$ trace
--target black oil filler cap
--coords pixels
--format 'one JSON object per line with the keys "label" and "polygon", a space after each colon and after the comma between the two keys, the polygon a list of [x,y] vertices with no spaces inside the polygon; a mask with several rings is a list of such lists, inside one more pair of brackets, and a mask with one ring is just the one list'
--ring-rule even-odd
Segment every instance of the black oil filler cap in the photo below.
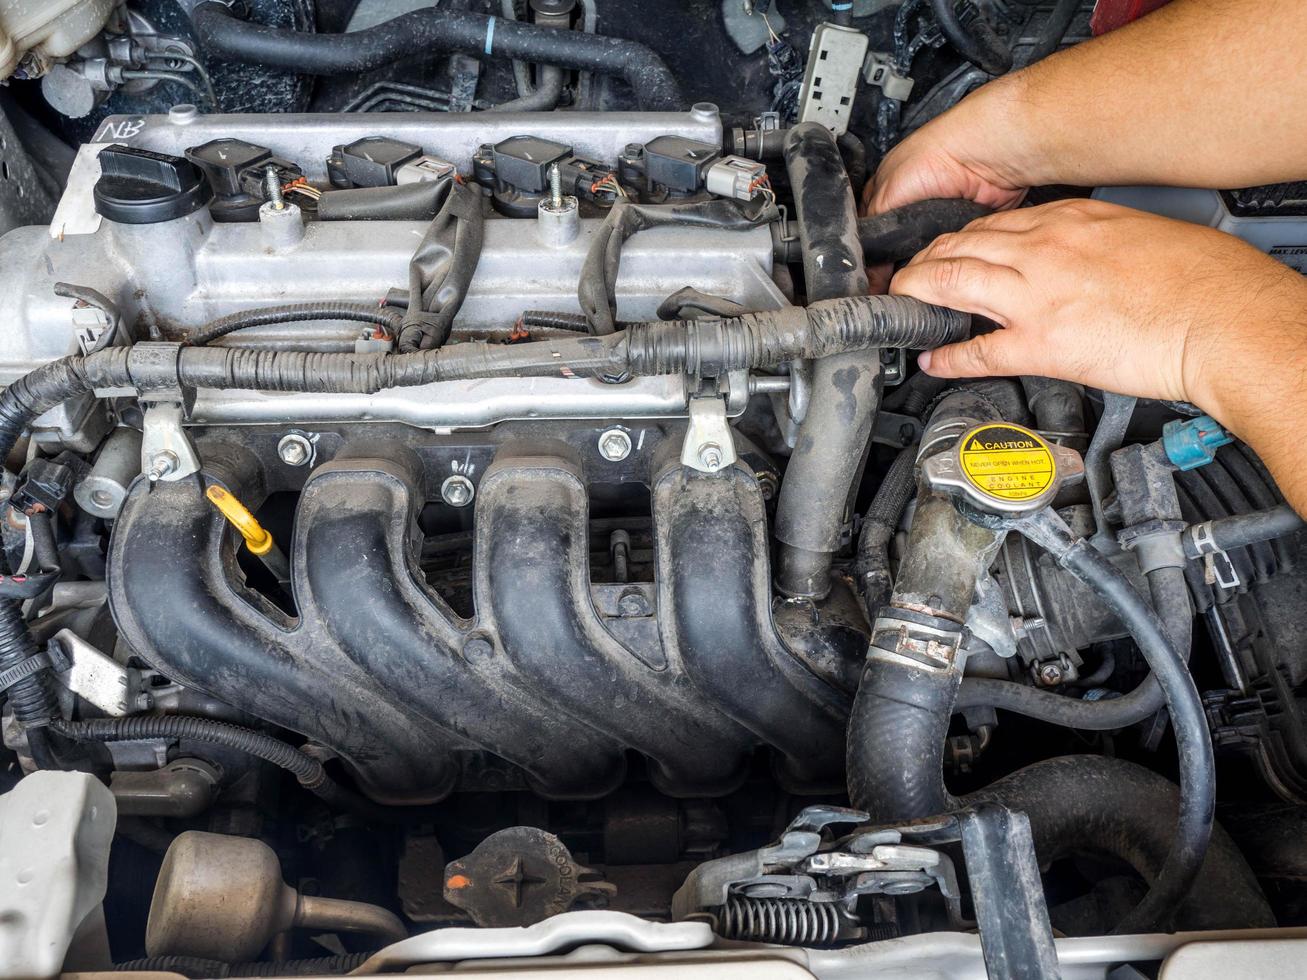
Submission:
{"label": "black oil filler cap", "polygon": [[214,194],[206,177],[196,165],[187,159],[120,144],[112,144],[98,154],[102,174],[94,186],[93,195],[97,212],[108,220],[126,224],[148,224],[172,220],[192,213],[209,203]]}

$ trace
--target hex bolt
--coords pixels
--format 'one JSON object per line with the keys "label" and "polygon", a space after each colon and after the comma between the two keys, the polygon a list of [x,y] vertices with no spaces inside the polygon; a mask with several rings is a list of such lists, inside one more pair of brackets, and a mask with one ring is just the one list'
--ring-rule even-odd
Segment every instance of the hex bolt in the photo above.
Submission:
{"label": "hex bolt", "polygon": [[283,437],[278,443],[277,450],[280,459],[288,465],[297,467],[309,463],[314,455],[314,448],[310,440],[304,436],[297,433],[291,433]]}
{"label": "hex bolt", "polygon": [[484,636],[474,636],[467,639],[462,648],[464,658],[470,661],[487,660],[494,656],[494,647],[492,642]]}
{"label": "hex bolt", "polygon": [[721,449],[716,443],[705,443],[700,447],[698,456],[701,463],[708,471],[715,471],[721,467],[723,458]]}
{"label": "hex bolt", "polygon": [[1050,687],[1055,686],[1061,683],[1063,679],[1063,671],[1060,665],[1054,662],[1050,662],[1042,665],[1039,669],[1039,680],[1042,685]]}
{"label": "hex bolt", "polygon": [[619,616],[623,618],[635,618],[649,616],[651,611],[648,599],[641,590],[633,588],[625,591],[619,596],[617,607]]}
{"label": "hex bolt", "polygon": [[467,477],[457,474],[447,478],[441,485],[441,497],[446,504],[456,507],[462,507],[471,503],[475,495],[475,487]]}
{"label": "hex bolt", "polygon": [[150,467],[146,475],[151,483],[156,482],[178,469],[180,462],[177,456],[173,452],[165,450],[155,454],[152,458]]}
{"label": "hex bolt", "polygon": [[603,431],[600,436],[598,442],[598,449],[602,457],[608,461],[617,462],[627,459],[632,449],[632,443],[629,434],[622,429],[614,428]]}
{"label": "hex bolt", "polygon": [[553,209],[561,211],[564,205],[561,181],[561,174],[558,164],[554,163],[549,167],[548,175],[551,201],[550,204]]}
{"label": "hex bolt", "polygon": [[284,210],[285,205],[280,178],[275,165],[269,163],[265,168],[265,182],[266,192],[273,209],[279,211]]}

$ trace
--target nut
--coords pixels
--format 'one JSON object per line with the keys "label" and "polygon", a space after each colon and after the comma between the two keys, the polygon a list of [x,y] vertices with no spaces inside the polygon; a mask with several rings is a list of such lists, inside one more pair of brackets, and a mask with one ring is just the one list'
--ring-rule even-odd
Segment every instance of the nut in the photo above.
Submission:
{"label": "nut", "polygon": [[177,470],[180,466],[180,462],[176,454],[168,450],[164,450],[154,455],[151,459],[151,463],[147,475],[150,482],[156,482]]}
{"label": "nut", "polygon": [[604,459],[614,462],[622,461],[629,456],[632,448],[631,438],[627,432],[621,429],[615,428],[604,431],[600,436],[598,442],[598,450]]}
{"label": "nut", "polygon": [[455,507],[462,507],[471,503],[475,495],[475,487],[467,477],[457,474],[447,478],[441,485],[441,497],[445,503]]}
{"label": "nut", "polygon": [[723,455],[720,447],[714,443],[704,443],[699,450],[699,459],[702,465],[709,471],[715,471],[722,466]]}

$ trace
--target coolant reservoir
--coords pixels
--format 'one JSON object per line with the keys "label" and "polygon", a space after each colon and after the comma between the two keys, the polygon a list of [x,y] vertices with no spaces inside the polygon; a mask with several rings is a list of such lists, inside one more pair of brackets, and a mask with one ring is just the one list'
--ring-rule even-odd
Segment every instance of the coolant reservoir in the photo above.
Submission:
{"label": "coolant reservoir", "polygon": [[34,52],[42,62],[35,74],[44,74],[51,63],[70,55],[97,35],[120,0],[0,0],[0,80],[8,79],[28,52]]}

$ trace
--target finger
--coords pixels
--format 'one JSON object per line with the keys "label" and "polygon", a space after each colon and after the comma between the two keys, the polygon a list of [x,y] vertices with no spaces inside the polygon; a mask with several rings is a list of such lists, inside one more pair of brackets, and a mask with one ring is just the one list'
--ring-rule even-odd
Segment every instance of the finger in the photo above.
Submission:
{"label": "finger", "polygon": [[1039,207],[1019,207],[1009,210],[998,210],[974,220],[962,229],[968,232],[977,231],[987,231],[1017,233],[1033,231],[1045,224],[1049,215]]}
{"label": "finger", "polygon": [[869,283],[869,294],[878,295],[886,293],[893,274],[893,266],[889,264],[880,264],[867,267],[866,271]]}
{"label": "finger", "polygon": [[932,260],[910,265],[901,270],[890,283],[889,294],[911,296],[925,302],[986,316],[1002,325],[1010,322],[1011,312],[1023,302],[1028,292],[1028,286],[1023,276],[1013,268],[966,257]]}
{"label": "finger", "polygon": [[994,264],[1018,268],[1030,258],[1032,243],[1028,235],[1007,231],[973,231],[969,228],[962,231],[940,235],[925,248],[911,259],[909,264],[950,259],[970,258]]}
{"label": "finger", "polygon": [[959,343],[947,345],[918,355],[918,363],[922,370],[935,377],[948,378],[1007,376],[1029,373],[1024,364],[1022,337],[1000,330]]}

